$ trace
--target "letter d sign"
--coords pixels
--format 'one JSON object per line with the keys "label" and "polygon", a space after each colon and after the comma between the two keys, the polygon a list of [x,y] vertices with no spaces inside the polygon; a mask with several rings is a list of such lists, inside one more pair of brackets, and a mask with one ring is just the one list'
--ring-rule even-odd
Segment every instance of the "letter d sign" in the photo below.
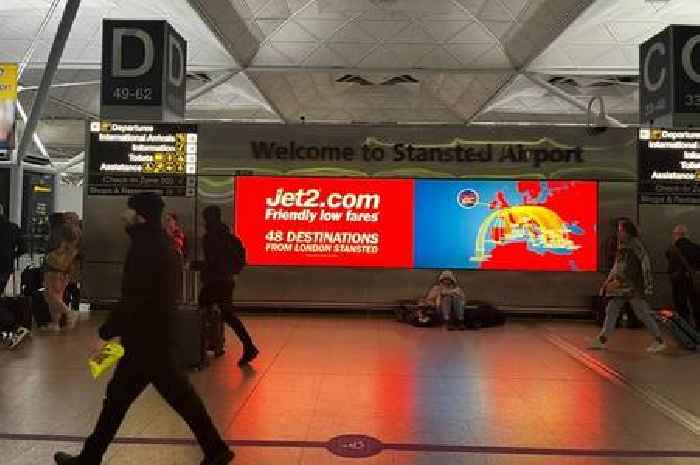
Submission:
{"label": "letter d sign", "polygon": [[[152,69],[155,54],[153,38],[143,30],[134,28],[113,28],[112,56],[112,76],[117,78],[126,77],[130,78],[142,76],[146,74]],[[133,67],[126,67],[124,61],[137,53],[131,51],[126,45],[125,38],[131,38],[138,41],[142,44],[144,52],[140,65]]]}
{"label": "letter d sign", "polygon": [[138,20],[103,20],[102,78],[101,99],[101,117],[108,119],[179,120],[184,116],[184,105],[186,53],[186,42],[166,21]]}

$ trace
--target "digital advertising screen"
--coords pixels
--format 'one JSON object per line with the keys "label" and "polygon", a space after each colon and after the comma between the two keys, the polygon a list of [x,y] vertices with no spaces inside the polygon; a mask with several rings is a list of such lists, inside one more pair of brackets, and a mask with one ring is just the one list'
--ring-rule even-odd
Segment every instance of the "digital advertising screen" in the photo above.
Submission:
{"label": "digital advertising screen", "polygon": [[309,266],[560,271],[597,271],[597,183],[593,181],[520,181],[311,178],[268,177],[244,176],[235,178],[234,225],[237,234],[246,246],[248,264],[262,266],[286,265]]}
{"label": "digital advertising screen", "polygon": [[412,213],[413,180],[377,180],[334,178],[238,177],[235,181],[235,231],[245,244],[248,263],[252,265],[282,265],[411,268],[413,260]]}
{"label": "digital advertising screen", "polygon": [[700,204],[700,131],[691,129],[677,129],[639,128],[638,160],[638,196],[640,204]]}

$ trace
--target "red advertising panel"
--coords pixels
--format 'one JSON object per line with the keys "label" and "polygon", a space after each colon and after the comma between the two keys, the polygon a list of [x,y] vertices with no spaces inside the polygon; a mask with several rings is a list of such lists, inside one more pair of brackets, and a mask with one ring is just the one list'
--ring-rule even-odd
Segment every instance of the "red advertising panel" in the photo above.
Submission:
{"label": "red advertising panel", "polygon": [[409,268],[413,266],[413,180],[384,180],[333,178],[239,177],[235,179],[235,231],[245,244],[248,263],[252,265],[293,265],[316,266]]}

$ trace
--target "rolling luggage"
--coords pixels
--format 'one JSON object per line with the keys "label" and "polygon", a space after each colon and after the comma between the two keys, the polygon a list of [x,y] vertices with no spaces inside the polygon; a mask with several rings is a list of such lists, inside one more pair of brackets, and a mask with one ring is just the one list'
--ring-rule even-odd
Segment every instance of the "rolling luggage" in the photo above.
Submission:
{"label": "rolling luggage", "polygon": [[36,290],[28,297],[32,315],[38,327],[45,326],[51,322],[51,316],[48,304],[42,291]]}
{"label": "rolling luggage", "polygon": [[173,311],[172,321],[172,327],[175,350],[177,362],[182,368],[191,369],[199,369],[203,368],[205,360],[203,356],[202,323],[201,313],[196,306],[188,305],[181,305]]}
{"label": "rolling luggage", "polygon": [[670,334],[680,347],[692,351],[696,350],[698,343],[700,343],[697,332],[680,316],[673,312],[663,310],[654,314],[662,329],[664,329]]}
{"label": "rolling luggage", "polygon": [[21,286],[21,291],[22,295],[29,297],[44,287],[43,280],[43,271],[41,267],[33,266],[30,265],[22,271],[20,280]]}

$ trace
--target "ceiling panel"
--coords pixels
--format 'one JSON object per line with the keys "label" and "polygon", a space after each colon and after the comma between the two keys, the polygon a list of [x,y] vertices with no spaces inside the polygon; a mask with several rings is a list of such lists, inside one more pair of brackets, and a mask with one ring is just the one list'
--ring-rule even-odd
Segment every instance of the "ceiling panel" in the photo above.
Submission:
{"label": "ceiling panel", "polygon": [[531,64],[530,69],[541,72],[562,71],[585,73],[624,72],[636,74],[638,67],[637,46],[666,27],[670,24],[687,24],[700,17],[700,0],[676,0],[651,2],[646,0],[597,0],[594,5],[583,14]]}
{"label": "ceiling panel", "polygon": [[275,102],[285,120],[296,123],[304,115],[307,121],[335,121],[339,114],[344,116],[339,121],[460,123],[466,121],[484,105],[491,94],[506,82],[510,73],[496,74],[475,74],[414,72],[410,74],[375,73],[367,71],[355,74],[345,74],[341,72],[290,72],[256,71],[251,73],[252,78],[266,96]]}
{"label": "ceiling panel", "polygon": [[[62,58],[61,66],[84,65],[98,67],[101,61],[101,21],[106,18],[153,19],[163,19],[169,21],[189,43],[188,63],[189,67],[224,68],[236,67],[236,62],[220,44],[204,23],[189,6],[186,0],[82,0],[80,7]],[[20,61],[36,35],[50,7],[50,1],[1,0],[0,8],[0,39],[2,43],[0,50],[0,61]],[[39,42],[29,66],[41,66],[45,63],[63,11],[63,1],[55,11],[43,32],[38,36]]]}

